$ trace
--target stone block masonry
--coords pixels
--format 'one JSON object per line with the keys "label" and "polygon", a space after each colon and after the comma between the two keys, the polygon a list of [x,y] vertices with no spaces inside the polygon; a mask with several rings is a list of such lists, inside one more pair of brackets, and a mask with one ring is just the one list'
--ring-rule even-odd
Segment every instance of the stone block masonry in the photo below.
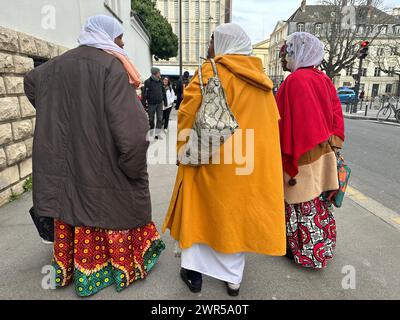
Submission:
{"label": "stone block masonry", "polygon": [[25,180],[32,174],[32,155],[33,135],[35,123],[35,110],[24,94],[23,78],[25,74],[34,68],[34,59],[45,60],[53,58],[65,52],[67,48],[0,26],[0,206],[9,202],[12,195],[23,193]]}

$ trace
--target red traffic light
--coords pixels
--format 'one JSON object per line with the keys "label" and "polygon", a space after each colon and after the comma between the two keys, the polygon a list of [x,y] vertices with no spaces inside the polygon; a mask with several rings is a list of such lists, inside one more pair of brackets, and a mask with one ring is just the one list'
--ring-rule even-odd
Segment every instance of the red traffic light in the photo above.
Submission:
{"label": "red traffic light", "polygon": [[364,48],[369,46],[369,41],[362,41],[361,43],[361,47],[365,47]]}

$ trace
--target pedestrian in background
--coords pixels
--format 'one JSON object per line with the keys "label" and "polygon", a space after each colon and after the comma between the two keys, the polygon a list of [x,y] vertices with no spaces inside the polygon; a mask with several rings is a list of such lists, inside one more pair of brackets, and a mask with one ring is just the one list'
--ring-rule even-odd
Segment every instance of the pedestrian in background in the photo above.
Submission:
{"label": "pedestrian in background", "polygon": [[169,131],[168,130],[169,120],[171,111],[174,103],[176,99],[175,93],[171,85],[169,78],[165,77],[163,80],[163,83],[167,98],[168,103],[167,106],[164,106],[163,111],[163,127],[165,132]]}
{"label": "pedestrian in background", "polygon": [[[160,69],[155,67],[151,68],[151,77],[145,81],[144,86],[144,97],[145,105],[147,106],[150,126],[150,135],[153,135],[153,129],[155,128],[155,139],[162,139],[160,135],[161,130],[163,121],[163,108],[168,106],[168,102],[165,89],[163,83],[161,79]],[[156,118],[156,125],[155,122],[155,116]]]}
{"label": "pedestrian in background", "polygon": [[176,110],[179,110],[179,108],[183,100],[184,96],[184,92],[185,88],[189,85],[190,80],[189,79],[190,75],[188,71],[185,71],[181,79],[178,80],[176,87],[176,93],[177,99]]}
{"label": "pedestrian in background", "polygon": [[[249,37],[240,26],[230,23],[217,27],[210,44],[210,57],[215,59],[220,80],[225,91],[230,108],[240,126],[241,131],[236,132],[233,137],[243,142],[242,150],[252,150],[253,170],[244,176],[237,173],[237,163],[208,164],[195,167],[180,164],[170,205],[164,224],[163,230],[170,229],[171,236],[178,241],[182,249],[181,260],[181,277],[192,292],[199,292],[202,287],[202,274],[224,281],[229,295],[238,295],[245,265],[245,252],[276,256],[284,256],[286,252],[285,221],[281,156],[279,141],[279,115],[272,91],[273,83],[265,74],[261,60],[252,55],[252,45]],[[185,96],[178,113],[178,135],[188,129],[192,129],[197,112],[202,102],[202,96],[199,78],[196,74],[185,91]],[[204,83],[214,74],[211,62],[207,61],[202,67]],[[220,159],[235,159],[233,148],[220,148]],[[178,152],[182,151],[186,141],[178,141]],[[245,138],[248,130],[254,133],[254,140]]]}
{"label": "pedestrian in background", "polygon": [[316,68],[322,61],[324,56],[324,47],[321,41],[313,35],[303,32],[297,32],[289,36],[285,48],[285,53],[282,58],[283,65],[292,72],[280,88],[276,97],[281,117],[280,124],[280,130],[285,192],[288,257],[294,258],[295,262],[305,267],[318,268],[326,267],[328,259],[332,259],[336,243],[336,223],[334,218],[333,207],[326,197],[326,192],[339,189],[338,180],[337,163],[335,152],[336,148],[342,148],[344,139],[344,122],[342,108],[333,83],[325,74]]}
{"label": "pedestrian in background", "polygon": [[152,220],[146,156],[148,147],[147,134],[149,126],[146,115],[136,95],[136,89],[140,83],[140,75],[134,69],[123,49],[123,27],[116,19],[102,15],[89,18],[82,29],[79,39],[80,46],[35,68],[25,76],[25,93],[37,111],[33,155],[33,201],[36,215],[55,218],[53,263],[56,287],[63,287],[73,283],[77,294],[83,297],[92,295],[113,284],[119,292],[138,280],[145,278],[156,263],[165,246]]}

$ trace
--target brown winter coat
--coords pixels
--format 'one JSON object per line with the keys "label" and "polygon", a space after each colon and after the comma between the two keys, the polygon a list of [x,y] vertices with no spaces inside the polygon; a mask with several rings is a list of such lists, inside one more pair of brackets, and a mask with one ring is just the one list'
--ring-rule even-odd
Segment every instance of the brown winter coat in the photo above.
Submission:
{"label": "brown winter coat", "polygon": [[31,71],[25,78],[25,92],[36,109],[36,124],[33,149],[33,200],[35,208],[39,215],[53,217],[75,226],[90,226],[116,230],[127,229],[147,224],[151,219],[151,209],[146,158],[148,143],[146,136],[148,129],[148,122],[144,111],[138,100],[135,89],[128,81],[127,73],[117,58],[99,49],[83,46],[69,51]]}

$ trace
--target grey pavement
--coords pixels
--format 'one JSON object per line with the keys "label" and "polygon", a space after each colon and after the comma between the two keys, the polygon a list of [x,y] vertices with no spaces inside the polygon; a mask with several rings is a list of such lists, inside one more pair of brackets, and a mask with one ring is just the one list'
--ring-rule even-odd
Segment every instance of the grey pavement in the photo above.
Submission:
{"label": "grey pavement", "polygon": [[[240,295],[240,299],[308,299],[400,299],[400,279],[399,275],[400,255],[400,232],[351,200],[346,198],[343,208],[336,211],[338,234],[336,254],[326,270],[312,270],[299,267],[285,257],[271,257],[252,254],[247,255],[245,272]],[[77,297],[72,286],[63,289],[51,290],[42,289],[41,284],[42,278],[41,269],[51,261],[52,247],[42,244],[28,213],[31,203],[31,194],[27,193],[19,200],[0,208],[0,299],[82,299]],[[217,280],[205,277],[201,294],[192,294],[179,278],[180,259],[174,257],[174,243],[168,233],[163,235],[167,248],[162,255],[158,264],[145,280],[140,281],[120,293],[116,292],[114,287],[109,287],[89,299],[117,299],[122,300],[157,299],[232,299],[226,293],[224,284]],[[165,165],[150,165],[149,169],[153,208],[153,217],[158,227],[161,226],[168,207],[177,168],[173,163]],[[345,290],[341,285],[349,266],[355,270],[356,288]],[[170,134],[174,134],[172,128]]]}

